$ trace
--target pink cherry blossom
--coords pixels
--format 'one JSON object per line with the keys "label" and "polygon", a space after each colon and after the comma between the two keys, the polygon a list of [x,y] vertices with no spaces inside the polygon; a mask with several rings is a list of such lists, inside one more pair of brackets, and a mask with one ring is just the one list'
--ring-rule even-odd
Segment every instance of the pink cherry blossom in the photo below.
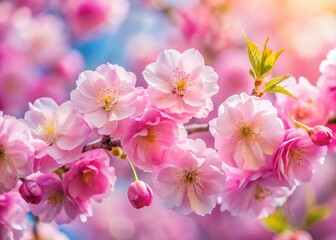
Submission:
{"label": "pink cherry blossom", "polygon": [[327,123],[328,115],[328,109],[324,103],[323,96],[316,87],[311,84],[308,80],[303,77],[300,77],[297,82],[295,78],[291,77],[280,84],[285,85],[287,90],[293,94],[297,99],[288,96],[283,94],[276,94],[276,106],[279,112],[279,116],[283,119],[286,126],[289,127],[295,126],[288,116],[288,114],[292,115],[296,120],[306,125],[311,126],[323,124]]}
{"label": "pink cherry blossom", "polygon": [[200,139],[194,140],[188,139],[185,145],[173,145],[170,149],[166,150],[163,156],[164,163],[154,169],[154,188],[165,206],[172,209],[176,212],[183,214],[187,214],[194,212],[200,215],[204,215],[210,213],[217,203],[217,198],[221,188],[225,181],[225,175],[221,169],[221,163],[215,150],[206,147],[204,142]]}
{"label": "pink cherry blossom", "polygon": [[36,204],[40,203],[41,200],[43,196],[43,190],[42,188],[36,181],[32,180],[25,180],[21,185],[19,189],[19,192],[22,198],[28,203]]}
{"label": "pink cherry blossom", "polygon": [[32,144],[32,137],[27,127],[24,126],[20,121],[13,117],[7,115],[3,116],[3,114],[0,110],[0,193],[7,192],[13,188],[14,188],[19,179],[27,176],[33,173],[34,157],[35,150]]}
{"label": "pink cherry blossom", "polygon": [[236,168],[226,167],[225,172],[227,175],[227,181],[220,194],[219,202],[221,205],[221,211],[228,210],[230,211],[231,215],[236,216],[253,217],[264,218],[273,213],[276,207],[283,205],[292,192],[287,188],[282,186],[281,183],[273,172],[266,172],[260,171],[256,172],[250,171],[244,171]]}
{"label": "pink cherry blossom", "polygon": [[279,178],[287,187],[292,188],[297,184],[303,182],[309,182],[311,179],[313,174],[317,169],[320,166],[324,163],[325,157],[327,150],[326,146],[323,147],[317,146],[312,142],[307,132],[304,129],[301,128],[297,129],[292,129],[286,130],[285,138],[282,144],[278,148],[274,155],[274,169],[277,173]]}
{"label": "pink cherry blossom", "polygon": [[324,97],[323,98],[325,102],[326,105],[330,107],[331,110],[335,111],[336,109],[336,47],[328,52],[326,59],[321,62],[320,67],[321,76],[319,78],[317,82],[317,86]]}
{"label": "pink cherry blossom", "polygon": [[166,116],[158,110],[153,108],[145,111],[143,114],[133,119],[131,119],[121,139],[124,150],[128,157],[135,166],[145,171],[151,171],[154,165],[158,165],[163,162],[162,155],[164,151],[178,142],[186,139],[186,132],[176,122],[176,121]]}
{"label": "pink cherry blossom", "polygon": [[120,120],[126,119],[135,113],[136,109],[133,105],[133,103],[136,99],[137,93],[135,86],[136,78],[134,74],[126,71],[125,69],[117,65],[113,65],[108,63],[99,66],[95,71],[90,71],[88,70],[81,73],[76,83],[77,84],[77,88],[71,92],[71,100],[74,105],[83,115],[90,127],[97,129],[99,134],[104,135],[112,135],[117,128]]}
{"label": "pink cherry blossom", "polygon": [[268,165],[267,156],[272,154],[276,149],[278,145],[282,142],[284,135],[284,130],[282,122],[277,116],[277,111],[270,101],[266,100],[262,100],[253,96],[248,96],[245,92],[238,95],[233,95],[220,105],[218,115],[219,116],[210,122],[210,131],[215,139],[215,148],[218,150],[220,158],[226,163],[231,166],[248,170],[257,170]]}
{"label": "pink cherry blossom", "polygon": [[292,232],[288,230],[274,237],[273,240],[313,240],[312,236],[307,232],[306,231],[298,230]]}
{"label": "pink cherry blossom", "polygon": [[150,206],[153,200],[153,193],[151,188],[144,182],[140,180],[137,180],[130,184],[128,188],[128,198],[133,207],[137,209],[142,208],[146,206]]}
{"label": "pink cherry blossom", "polygon": [[83,202],[93,198],[98,201],[101,201],[105,197],[113,190],[116,179],[113,167],[110,167],[110,160],[108,154],[103,150],[99,149],[97,150],[93,150],[83,153],[78,160],[74,162],[67,165],[68,170],[63,176],[62,184],[65,191],[74,201],[78,200]]}
{"label": "pink cherry blossom", "polygon": [[207,116],[209,112],[213,110],[213,105],[211,97],[218,92],[218,86],[217,84],[218,76],[211,66],[204,66],[204,60],[201,54],[196,49],[189,49],[182,53],[175,50],[166,50],[159,55],[156,62],[148,65],[143,72],[143,76],[149,85],[148,92],[152,105],[174,116],[176,120],[183,122],[187,122],[191,117],[202,118]]}
{"label": "pink cherry blossom", "polygon": [[30,105],[30,110],[25,113],[24,121],[31,131],[33,135],[33,137],[39,141],[36,145],[36,149],[35,164],[34,168],[43,172],[48,172],[54,170],[58,167],[77,159],[82,151],[83,145],[91,130],[85,122],[81,115],[73,108],[72,104],[68,101],[58,106],[56,102],[49,98],[40,98]]}
{"label": "pink cherry blossom", "polygon": [[43,197],[41,201],[38,205],[29,204],[29,208],[34,215],[39,217],[42,222],[50,222],[55,220],[57,224],[62,224],[70,222],[79,216],[84,219],[88,216],[92,216],[91,207],[88,202],[73,201],[65,192],[62,187],[62,182],[60,177],[54,173],[47,173],[49,174],[40,175],[35,179],[43,189],[44,193]]}
{"label": "pink cherry blossom", "polygon": [[128,11],[129,5],[128,0],[97,0],[93,1],[87,0],[62,0],[59,2],[63,3],[61,7],[68,21],[73,32],[78,36],[84,36],[89,35],[98,30],[110,30],[118,27],[125,18]]}
{"label": "pink cherry blossom", "polygon": [[333,137],[333,133],[331,129],[327,127],[320,125],[312,127],[309,133],[312,141],[313,141],[313,143],[319,146],[323,146],[328,145],[332,142]]}
{"label": "pink cherry blossom", "polygon": [[26,214],[28,211],[26,204],[18,193],[19,192],[8,192],[10,193],[1,194],[0,197],[0,239],[5,240],[12,240],[21,239],[24,231],[28,230],[28,220]]}

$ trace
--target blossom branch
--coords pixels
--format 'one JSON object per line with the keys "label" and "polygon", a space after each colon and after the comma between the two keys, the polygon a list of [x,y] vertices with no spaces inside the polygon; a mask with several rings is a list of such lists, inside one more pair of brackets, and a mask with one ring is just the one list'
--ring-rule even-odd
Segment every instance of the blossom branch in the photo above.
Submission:
{"label": "blossom branch", "polygon": [[[85,152],[96,149],[104,149],[108,151],[112,150],[113,147],[122,147],[119,139],[112,139],[107,135],[103,135],[102,138],[90,143],[83,147],[83,152]],[[195,133],[201,132],[205,132],[209,131],[209,125],[210,124],[207,123],[203,124],[194,124],[185,126],[188,135]]]}
{"label": "blossom branch", "polygon": [[89,150],[100,149],[98,148],[104,149],[108,151],[112,150],[113,147],[121,147],[121,143],[119,139],[111,139],[110,136],[106,135],[103,135],[102,138],[95,141],[85,146],[84,145],[83,152],[91,151]]}
{"label": "blossom branch", "polygon": [[188,135],[195,133],[201,132],[205,132],[209,131],[209,124],[207,123],[203,124],[193,124],[185,126],[185,127],[187,131]]}

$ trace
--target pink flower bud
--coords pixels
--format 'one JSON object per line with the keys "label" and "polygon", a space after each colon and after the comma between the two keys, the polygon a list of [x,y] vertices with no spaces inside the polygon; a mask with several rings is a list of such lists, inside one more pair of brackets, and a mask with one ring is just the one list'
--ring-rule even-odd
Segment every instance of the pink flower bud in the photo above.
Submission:
{"label": "pink flower bud", "polygon": [[27,180],[23,182],[19,189],[19,191],[22,197],[27,203],[36,204],[40,203],[44,193],[42,187],[35,181],[31,180]]}
{"label": "pink flower bud", "polygon": [[310,135],[312,142],[316,145],[320,146],[324,146],[330,144],[333,138],[333,134],[332,130],[324,126],[319,125],[317,126],[316,126],[311,129],[310,130]]}
{"label": "pink flower bud", "polygon": [[142,208],[145,206],[150,206],[151,202],[152,204],[153,197],[153,193],[151,189],[145,182],[138,180],[129,185],[128,192],[128,198],[133,207],[138,208],[136,209]]}

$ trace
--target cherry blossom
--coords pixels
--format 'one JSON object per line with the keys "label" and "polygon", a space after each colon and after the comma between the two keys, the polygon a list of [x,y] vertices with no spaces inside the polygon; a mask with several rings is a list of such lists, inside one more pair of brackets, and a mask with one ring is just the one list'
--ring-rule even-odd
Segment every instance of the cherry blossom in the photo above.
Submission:
{"label": "cherry blossom", "polygon": [[34,158],[35,150],[32,144],[33,140],[28,128],[23,125],[20,121],[13,117],[4,114],[0,110],[0,193],[7,192],[13,188],[14,188],[19,179],[27,176],[33,173]]}
{"label": "cherry blossom", "polygon": [[292,192],[287,188],[282,186],[280,181],[277,178],[273,172],[261,172],[243,171],[239,169],[228,167],[226,167],[227,181],[220,194],[219,202],[221,205],[221,211],[228,210],[230,211],[231,215],[236,216],[252,217],[264,218],[273,213],[276,207],[283,205]]}
{"label": "cherry blossom", "polygon": [[311,179],[313,174],[317,169],[320,166],[324,163],[325,157],[327,150],[326,146],[323,147],[317,146],[312,142],[307,132],[301,128],[296,129],[292,129],[286,130],[286,134],[283,142],[276,151],[274,155],[274,168],[277,173],[280,180],[283,181],[283,184],[291,189],[296,185],[301,182],[309,182]]}
{"label": "cherry blossom", "polygon": [[1,239],[8,240],[17,239],[21,239],[24,231],[28,230],[28,221],[26,217],[26,213],[28,212],[28,208],[26,204],[18,193],[19,192],[11,192],[5,193],[0,195],[0,235]]}
{"label": "cherry blossom", "polygon": [[61,224],[68,223],[74,219],[79,216],[84,219],[88,216],[92,215],[91,207],[88,202],[73,201],[65,192],[62,186],[62,182],[60,177],[54,173],[48,173],[37,177],[36,180],[45,192],[41,201],[38,205],[29,204],[29,208],[34,215],[39,217],[42,222],[47,222],[56,221],[56,223]]}
{"label": "cherry blossom", "polygon": [[282,141],[284,136],[284,130],[282,122],[277,116],[277,110],[269,100],[261,100],[253,96],[248,96],[245,92],[239,95],[234,95],[230,97],[221,104],[218,111],[218,117],[210,121],[210,131],[215,140],[215,147],[218,151],[220,157],[223,161],[231,166],[248,170],[257,170],[269,164],[267,155],[271,155]]}
{"label": "cherry blossom", "polygon": [[24,122],[30,129],[34,138],[38,140],[36,147],[35,164],[34,168],[43,172],[48,172],[54,170],[58,167],[77,159],[82,151],[84,143],[91,131],[80,114],[73,108],[72,104],[68,101],[58,106],[56,102],[49,98],[41,98],[29,105],[30,110],[25,113]]}
{"label": "cherry blossom", "polygon": [[168,149],[163,156],[164,163],[159,165],[153,172],[154,184],[154,188],[165,206],[172,209],[176,212],[183,214],[189,214],[192,212],[202,215],[209,214],[216,205],[219,192],[225,181],[225,175],[221,169],[221,163],[218,158],[216,151],[206,147],[204,142],[200,139],[194,140],[188,139],[186,144],[175,145]]}
{"label": "cherry blossom", "polygon": [[286,86],[286,89],[294,95],[297,99],[287,96],[283,94],[276,94],[276,106],[279,112],[279,116],[283,119],[286,126],[289,127],[294,127],[293,123],[288,116],[288,114],[292,115],[296,120],[306,125],[311,126],[322,124],[322,125],[326,123],[328,118],[328,109],[324,103],[323,97],[316,87],[309,82],[306,78],[302,77],[299,78],[297,82],[295,78],[291,77],[291,78],[285,80],[282,84]]}
{"label": "cherry blossom", "polygon": [[152,171],[153,166],[161,164],[163,161],[162,156],[163,152],[174,144],[186,139],[186,131],[180,126],[175,121],[158,110],[153,108],[146,111],[141,115],[135,118],[130,120],[125,132],[121,139],[122,144],[125,152],[135,166],[145,171]]}
{"label": "cherry blossom", "polygon": [[204,66],[204,60],[201,54],[196,49],[189,49],[182,53],[175,50],[166,50],[159,55],[155,63],[150,64],[144,69],[143,76],[149,85],[148,92],[150,99],[152,105],[172,115],[177,120],[184,122],[188,121],[191,117],[202,118],[207,116],[209,112],[213,110],[213,105],[211,97],[218,92],[218,86],[217,84],[218,76],[211,66]]}
{"label": "cherry blossom", "polygon": [[99,66],[95,71],[86,70],[80,74],[79,78],[76,82],[77,88],[70,93],[71,101],[76,108],[83,114],[85,119],[91,128],[97,129],[99,134],[104,135],[113,135],[113,132],[117,129],[119,121],[128,118],[137,111],[133,104],[137,97],[135,85],[136,78],[134,74],[126,71],[125,69],[117,65],[113,65],[108,63]]}
{"label": "cherry blossom", "polygon": [[153,200],[153,193],[150,187],[144,182],[140,180],[137,180],[130,184],[128,190],[128,198],[133,207],[137,209],[142,208],[146,206],[150,206]]}
{"label": "cherry blossom", "polygon": [[113,167],[110,167],[110,161],[109,157],[105,151],[100,149],[84,152],[77,161],[74,162],[67,165],[68,170],[63,176],[62,182],[63,188],[67,194],[69,196],[75,201],[80,201],[84,202],[92,198],[98,201],[102,201],[102,199],[108,195],[113,190],[116,179]]}

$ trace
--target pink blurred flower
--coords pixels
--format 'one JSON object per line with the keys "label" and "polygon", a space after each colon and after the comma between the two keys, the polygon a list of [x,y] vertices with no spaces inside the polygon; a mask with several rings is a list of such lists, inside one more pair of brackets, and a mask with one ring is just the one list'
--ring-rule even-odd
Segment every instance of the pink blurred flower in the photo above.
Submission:
{"label": "pink blurred flower", "polygon": [[277,110],[269,100],[262,100],[253,96],[248,96],[245,92],[238,95],[233,95],[220,105],[218,113],[218,117],[210,122],[210,131],[215,139],[215,147],[218,151],[220,157],[223,161],[231,166],[247,170],[257,170],[268,165],[267,155],[271,155],[282,141],[284,136],[284,130],[282,122],[277,116]]}
{"label": "pink blurred flower", "polygon": [[301,128],[293,129],[286,130],[285,138],[282,144],[278,148],[273,157],[274,161],[274,169],[277,173],[279,178],[285,185],[291,189],[299,183],[304,182],[309,182],[311,179],[313,174],[317,169],[317,168],[323,164],[327,150],[326,146],[322,147],[316,146],[311,140],[309,136],[305,130]]}
{"label": "pink blurred flower", "polygon": [[82,153],[78,160],[67,165],[69,169],[63,176],[62,182],[65,192],[75,201],[86,201],[92,198],[97,201],[101,201],[112,191],[113,191],[116,178],[113,167],[110,167],[110,159],[105,150],[98,149]]}
{"label": "pink blurred flower", "polygon": [[279,116],[283,119],[287,127],[293,127],[294,125],[292,121],[288,118],[288,114],[292,115],[296,120],[306,125],[311,126],[322,124],[322,125],[326,123],[328,118],[328,109],[323,100],[323,96],[316,87],[311,84],[306,78],[300,77],[296,83],[295,78],[291,77],[283,82],[282,84],[286,85],[286,89],[294,95],[297,99],[287,96],[283,94],[276,94],[276,106],[279,112]]}
{"label": "pink blurred flower", "polygon": [[49,14],[41,14],[34,16],[29,8],[23,7],[16,10],[11,19],[11,25],[6,37],[5,42],[10,46],[26,53],[30,59],[39,64],[44,66],[57,58],[67,50],[67,38],[64,29],[64,25],[60,18]]}
{"label": "pink blurred flower", "polygon": [[35,150],[32,144],[32,139],[31,135],[29,131],[20,121],[13,117],[7,115],[3,116],[3,114],[0,110],[0,193],[7,192],[13,188],[14,188],[19,179],[27,176],[33,173],[34,156]]}
{"label": "pink blurred flower", "polygon": [[336,47],[328,52],[326,59],[322,61],[320,65],[320,69],[321,75],[317,82],[317,86],[321,92],[322,95],[324,100],[325,100],[325,104],[331,108],[330,110],[336,111]]}
{"label": "pink blurred flower", "polygon": [[150,187],[144,182],[140,180],[137,180],[130,184],[128,188],[128,198],[130,202],[134,208],[138,209],[142,208],[146,206],[150,206],[152,202],[153,198],[153,193]]}
{"label": "pink blurred flower", "polygon": [[273,172],[265,172],[261,171],[257,172],[245,171],[236,168],[226,167],[227,181],[220,195],[219,203],[221,204],[221,211],[228,210],[233,216],[237,216],[265,218],[270,214],[273,213],[276,207],[283,205],[292,192],[287,187],[283,187]]}
{"label": "pink blurred flower", "polygon": [[21,185],[19,189],[19,192],[22,198],[28,203],[36,204],[40,203],[41,200],[43,196],[43,190],[42,188],[36,181],[32,180],[25,180]]}
{"label": "pink blurred flower", "polygon": [[10,193],[1,194],[0,197],[0,239],[5,240],[12,240],[21,239],[22,235],[24,231],[28,230],[28,221],[26,215],[28,209],[25,203],[18,193],[19,192],[8,192]]}
{"label": "pink blurred flower", "polygon": [[221,163],[215,150],[206,147],[204,142],[200,139],[194,140],[188,139],[185,145],[173,145],[170,149],[166,150],[163,156],[164,163],[154,169],[154,187],[165,206],[172,209],[177,212],[183,214],[189,214],[194,212],[200,215],[204,215],[210,213],[216,205],[218,195],[225,181],[225,175],[221,169]]}
{"label": "pink blurred flower", "polygon": [[90,71],[88,70],[81,73],[77,82],[77,88],[71,92],[71,100],[75,107],[83,114],[85,119],[92,128],[97,129],[99,134],[104,135],[112,135],[118,126],[118,122],[129,117],[136,112],[136,108],[131,104],[136,100],[137,92],[135,87],[136,78],[134,74],[126,71],[125,69],[117,65],[113,65],[109,63],[100,66],[94,71]]}
{"label": "pink blurred flower", "polygon": [[278,235],[273,238],[273,240],[313,240],[312,236],[309,233],[305,231],[299,230],[297,230],[293,232],[289,231],[285,231],[285,232]]}
{"label": "pink blurred flower", "polygon": [[121,142],[125,152],[135,166],[145,171],[151,171],[154,166],[163,163],[162,155],[165,150],[178,142],[186,139],[187,135],[185,131],[183,131],[182,126],[177,125],[176,121],[166,116],[158,110],[153,108],[145,111],[142,115],[130,120],[121,139]]}
{"label": "pink blurred flower", "polygon": [[80,114],[73,107],[69,101],[66,102],[59,106],[50,98],[41,98],[29,105],[30,110],[25,113],[24,121],[31,131],[34,137],[39,141],[36,145],[35,170],[39,170],[43,172],[48,172],[54,170],[58,167],[77,159],[81,153],[85,141],[91,131]]}
{"label": "pink blurred flower", "polygon": [[218,76],[211,66],[204,66],[204,60],[201,54],[196,49],[189,49],[182,53],[175,50],[166,50],[159,55],[155,63],[149,64],[143,72],[143,76],[149,85],[148,92],[152,105],[172,115],[177,120],[183,122],[187,122],[191,117],[202,118],[206,117],[209,112],[213,110],[213,105],[211,97],[218,92],[218,86],[217,84]]}
{"label": "pink blurred flower", "polygon": [[320,125],[316,126],[314,126],[309,132],[311,139],[315,145],[320,146],[324,146],[329,145],[332,141],[333,137],[333,133],[331,129],[327,127]]}
{"label": "pink blurred flower", "polygon": [[128,11],[129,5],[128,0],[97,0],[93,1],[87,0],[60,0],[64,13],[74,33],[78,36],[85,36],[93,33],[100,29],[112,29],[118,27],[125,18]]}
{"label": "pink blurred flower", "polygon": [[54,173],[47,173],[49,174],[40,175],[35,179],[43,189],[44,193],[43,197],[40,203],[36,205],[29,204],[29,208],[34,215],[39,217],[42,222],[50,222],[55,220],[57,224],[69,223],[77,217],[85,218],[92,215],[91,208],[88,202],[73,201],[65,192],[62,187],[62,182],[60,177]]}
{"label": "pink blurred flower", "polygon": [[[67,235],[59,230],[57,224],[47,223],[39,222],[36,224],[36,233],[34,233],[34,231],[26,232],[25,233],[23,237],[19,240],[71,240]],[[39,239],[36,239],[36,234],[37,232],[38,238]]]}

